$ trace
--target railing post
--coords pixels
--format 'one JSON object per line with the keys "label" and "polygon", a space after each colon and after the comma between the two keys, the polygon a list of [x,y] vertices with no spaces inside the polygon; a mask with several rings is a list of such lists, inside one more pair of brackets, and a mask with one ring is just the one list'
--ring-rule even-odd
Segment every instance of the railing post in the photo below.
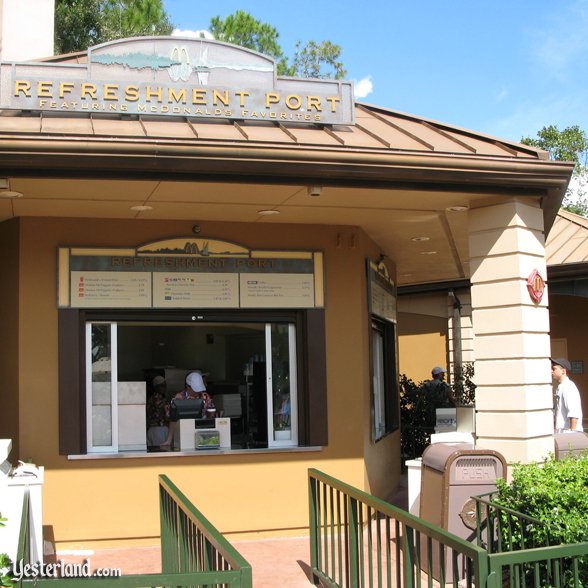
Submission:
{"label": "railing post", "polygon": [[310,549],[311,570],[312,574],[312,580],[315,585],[319,585],[319,579],[315,572],[318,568],[318,523],[317,525],[318,517],[317,507],[318,501],[318,486],[319,482],[313,477],[312,472],[309,471],[309,527]]}
{"label": "railing post", "polygon": [[361,508],[360,502],[356,499],[348,497],[349,525],[348,569],[348,576],[351,588],[359,588],[359,508]]}

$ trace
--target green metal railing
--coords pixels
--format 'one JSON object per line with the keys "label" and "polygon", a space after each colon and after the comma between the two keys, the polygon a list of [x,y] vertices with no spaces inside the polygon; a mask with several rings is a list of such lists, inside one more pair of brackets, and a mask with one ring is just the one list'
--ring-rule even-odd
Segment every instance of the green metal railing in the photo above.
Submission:
{"label": "green metal railing", "polygon": [[499,504],[493,500],[495,493],[489,493],[473,497],[476,503],[476,539],[478,544],[486,549],[489,555],[489,587],[505,587],[514,588],[529,587],[582,588],[588,586],[588,543],[557,545],[547,526],[539,520]]}
{"label": "green metal railing", "polygon": [[[208,587],[252,588],[252,567],[239,553],[169,479],[164,475],[160,475],[159,480],[162,567],[162,574],[137,574],[103,578],[96,577],[78,578],[24,578],[14,586],[23,587],[32,586],[62,588],[86,587],[101,588],[117,587],[122,588],[144,588],[164,586],[182,587]],[[29,562],[28,494],[26,500],[27,504],[23,506],[23,517],[17,557]]]}
{"label": "green metal railing", "polygon": [[349,588],[370,587],[385,588],[407,588],[445,585],[467,588],[486,586],[488,558],[485,550],[400,509],[314,469],[308,471],[309,481],[309,501],[311,552],[311,565],[314,583],[318,585],[319,581],[328,587]]}
{"label": "green metal railing", "polygon": [[412,588],[448,586],[463,588],[588,588],[588,543],[565,545],[534,545],[529,525],[541,525],[540,521],[492,502],[489,495],[475,497],[477,521],[476,544],[472,544],[417,517],[314,469],[308,472],[311,552],[311,566],[314,583],[336,588]]}

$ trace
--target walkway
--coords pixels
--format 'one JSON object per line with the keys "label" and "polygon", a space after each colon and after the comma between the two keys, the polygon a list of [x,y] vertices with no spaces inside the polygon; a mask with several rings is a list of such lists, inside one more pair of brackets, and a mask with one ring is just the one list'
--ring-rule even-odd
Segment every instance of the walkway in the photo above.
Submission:
{"label": "walkway", "polygon": [[[310,549],[308,536],[295,538],[284,538],[231,541],[235,547],[253,567],[253,588],[310,588]],[[73,555],[58,552],[55,559],[73,563],[81,563],[88,558],[92,569],[101,568],[120,568],[123,574],[144,573],[156,573],[161,571],[160,547],[135,547],[126,549],[107,549],[97,550],[91,553]],[[392,503],[404,509],[407,509],[407,497],[406,478],[403,476],[403,482],[395,496],[391,499]]]}

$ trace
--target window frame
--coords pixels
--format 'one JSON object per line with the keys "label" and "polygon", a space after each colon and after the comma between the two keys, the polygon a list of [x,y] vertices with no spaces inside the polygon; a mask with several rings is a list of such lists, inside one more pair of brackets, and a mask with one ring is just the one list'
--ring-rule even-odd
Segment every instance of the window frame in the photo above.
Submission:
{"label": "window frame", "polygon": [[[396,324],[382,319],[371,313],[370,318],[370,358],[371,390],[371,419],[372,441],[376,443],[399,429],[399,393],[398,384]],[[383,420],[383,430],[379,430],[379,424],[376,420],[378,413],[376,406],[378,401],[375,383],[376,376],[375,365],[377,354],[374,348],[374,330],[382,336],[382,368],[381,372],[383,381],[379,385],[379,389],[383,395],[383,405],[384,409]]]}
{"label": "window frame", "polygon": [[89,322],[115,322],[134,321],[157,322],[290,322],[295,325],[296,353],[297,361],[296,366],[298,421],[298,447],[319,447],[328,445],[326,367],[325,310],[321,308],[288,310],[273,309],[247,310],[213,310],[187,309],[168,311],[129,311],[114,309],[58,309],[59,384],[59,455],[89,455],[86,428],[86,344],[85,325]]}

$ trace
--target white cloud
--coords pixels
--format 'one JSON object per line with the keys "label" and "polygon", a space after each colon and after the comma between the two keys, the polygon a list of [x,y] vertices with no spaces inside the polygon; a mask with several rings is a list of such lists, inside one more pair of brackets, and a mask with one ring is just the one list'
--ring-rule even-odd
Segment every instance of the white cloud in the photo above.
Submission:
{"label": "white cloud", "polygon": [[195,38],[214,39],[213,35],[207,30],[195,30],[197,31],[188,30],[174,29],[172,32],[172,36],[177,36],[191,38]]}
{"label": "white cloud", "polygon": [[530,50],[544,71],[556,79],[563,80],[574,74],[577,69],[578,63],[583,61],[588,47],[588,37],[585,32],[588,25],[588,0],[578,0],[567,7],[563,8],[555,2],[548,25],[542,29],[537,28],[529,32]]}
{"label": "white cloud", "polygon": [[373,92],[373,85],[371,76],[368,75],[362,79],[354,82],[354,93],[356,98],[364,98]]}

